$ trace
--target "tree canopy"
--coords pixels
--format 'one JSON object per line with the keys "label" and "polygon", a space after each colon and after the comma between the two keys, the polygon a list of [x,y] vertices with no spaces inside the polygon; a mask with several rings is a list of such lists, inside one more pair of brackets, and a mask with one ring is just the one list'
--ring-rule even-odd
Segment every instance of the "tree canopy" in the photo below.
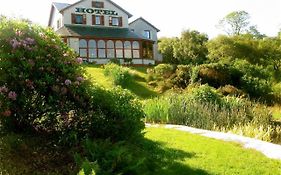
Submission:
{"label": "tree canopy", "polygon": [[249,23],[250,15],[245,11],[234,11],[225,16],[222,20],[219,21],[219,27],[224,29],[223,30],[229,35],[239,35],[247,30],[248,25],[249,27],[250,21]]}

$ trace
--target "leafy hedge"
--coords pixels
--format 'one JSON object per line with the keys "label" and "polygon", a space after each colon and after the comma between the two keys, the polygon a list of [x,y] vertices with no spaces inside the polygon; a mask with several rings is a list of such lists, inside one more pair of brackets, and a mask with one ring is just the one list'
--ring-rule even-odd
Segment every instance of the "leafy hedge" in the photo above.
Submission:
{"label": "leafy hedge", "polygon": [[94,87],[84,76],[85,73],[81,65],[82,59],[77,57],[76,53],[67,46],[51,29],[47,29],[20,21],[10,20],[3,18],[0,22],[0,118],[1,124],[7,131],[49,135],[61,138],[64,143],[70,144],[87,137],[109,138],[113,140],[119,140],[133,138],[141,134],[144,125],[141,120],[144,116],[139,103],[129,92],[118,89],[110,91],[104,90],[98,87]]}

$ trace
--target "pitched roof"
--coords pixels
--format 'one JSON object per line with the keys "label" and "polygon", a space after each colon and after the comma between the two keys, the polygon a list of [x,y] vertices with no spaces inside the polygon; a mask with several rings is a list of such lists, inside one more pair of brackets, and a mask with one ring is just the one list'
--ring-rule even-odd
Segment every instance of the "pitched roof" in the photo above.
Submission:
{"label": "pitched roof", "polygon": [[[131,14],[127,11],[121,7],[117,4],[110,0],[107,0],[107,1],[115,6],[127,14],[129,18],[133,16],[132,14]],[[68,8],[78,4],[83,1],[85,0],[81,0],[75,3],[65,7],[66,8],[64,8],[59,11],[63,11],[67,9],[68,9]]]}
{"label": "pitched roof", "polygon": [[126,28],[121,28],[101,27],[91,26],[75,25],[65,25],[57,31],[55,32],[62,36],[67,37],[82,37],[80,36],[86,37],[90,37],[116,39],[130,39],[147,40],[147,39],[131,31],[130,29]]}
{"label": "pitched roof", "polygon": [[158,32],[160,32],[160,30],[146,20],[144,18],[140,17],[130,23],[128,24],[131,25],[133,23],[137,22],[138,20],[142,20],[143,21],[152,27]]}
{"label": "pitched roof", "polygon": [[62,3],[54,2],[52,3],[55,8],[59,11],[60,11],[65,8],[71,5],[72,4]]}

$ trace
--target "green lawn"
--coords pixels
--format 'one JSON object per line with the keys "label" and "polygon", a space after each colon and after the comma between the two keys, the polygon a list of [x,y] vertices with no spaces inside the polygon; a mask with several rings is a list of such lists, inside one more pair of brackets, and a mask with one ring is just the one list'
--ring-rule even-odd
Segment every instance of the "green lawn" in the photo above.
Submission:
{"label": "green lawn", "polygon": [[[130,67],[131,70],[137,75],[133,82],[125,87],[137,96],[142,99],[145,99],[157,96],[158,95],[160,95],[150,87],[147,85],[146,78],[146,67]],[[102,66],[94,66],[89,65],[85,66],[88,76],[94,82],[106,88],[112,88],[114,87],[112,81],[112,80],[104,75]]]}
{"label": "green lawn", "polygon": [[[139,160],[143,164],[137,168],[138,174],[149,175],[211,175],[215,174],[234,175],[281,175],[281,161],[273,160],[268,158],[256,151],[242,148],[240,145],[233,143],[220,141],[176,130],[160,128],[146,128],[145,139],[139,144],[134,144],[127,147],[134,156],[134,160]],[[0,174],[9,174],[13,175],[20,174],[24,175],[35,174],[41,175],[50,174],[56,175],[67,174],[74,174],[78,171],[73,159],[73,151],[55,146],[41,137],[32,137],[16,135],[11,134],[0,138]]]}
{"label": "green lawn", "polygon": [[[150,140],[161,143],[161,146],[164,151],[159,156],[163,161],[162,168],[158,170],[155,174],[164,175],[177,175],[200,174],[204,175],[207,174],[217,174],[232,175],[236,174],[255,175],[263,175],[267,174],[276,175],[281,175],[281,161],[273,160],[267,158],[259,152],[252,150],[242,148],[240,145],[233,143],[220,141],[179,131],[160,128],[148,128],[146,134],[146,138],[150,139]],[[153,154],[158,154],[154,152]]]}

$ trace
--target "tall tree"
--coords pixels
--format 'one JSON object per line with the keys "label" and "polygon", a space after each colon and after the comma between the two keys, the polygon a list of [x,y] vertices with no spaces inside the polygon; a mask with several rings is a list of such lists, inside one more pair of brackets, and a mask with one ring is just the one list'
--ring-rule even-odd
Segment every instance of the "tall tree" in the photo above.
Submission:
{"label": "tall tree", "polygon": [[197,31],[193,30],[193,31],[188,30],[183,32],[180,39],[175,42],[173,47],[174,51],[174,56],[178,61],[178,63],[183,64],[190,64],[188,63],[200,64],[205,61],[207,56],[208,52],[206,44],[208,40],[208,36]]}
{"label": "tall tree", "polygon": [[158,48],[160,53],[162,54],[163,58],[163,62],[166,63],[176,64],[178,63],[176,59],[175,57],[174,59],[174,46],[173,48],[174,43],[179,39],[177,38],[161,38],[160,40],[159,38]]}
{"label": "tall tree", "polygon": [[229,35],[239,35],[245,31],[246,31],[248,26],[249,26],[250,22],[249,23],[250,15],[245,11],[234,11],[225,16],[222,20],[219,21],[219,23],[218,27],[223,28],[224,31]]}

